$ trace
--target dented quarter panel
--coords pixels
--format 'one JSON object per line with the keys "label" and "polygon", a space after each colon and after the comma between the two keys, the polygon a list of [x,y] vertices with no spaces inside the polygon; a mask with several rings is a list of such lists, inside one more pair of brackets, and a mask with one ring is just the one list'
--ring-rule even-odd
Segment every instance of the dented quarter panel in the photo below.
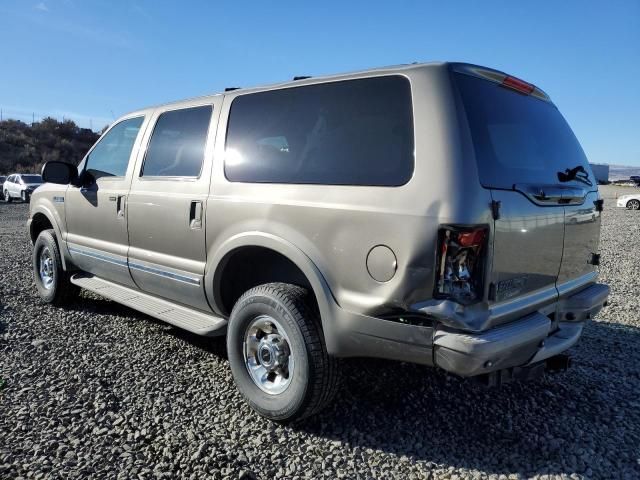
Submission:
{"label": "dented quarter panel", "polygon": [[[474,173],[475,166],[464,157],[459,139],[458,120],[455,108],[450,100],[451,88],[446,67],[442,64],[379,71],[378,75],[403,74],[410,80],[413,102],[416,159],[413,178],[401,187],[381,187],[239,183],[226,181],[223,167],[225,138],[229,109],[234,98],[243,93],[225,95],[217,137],[212,188],[206,211],[208,262],[217,257],[226,239],[252,230],[284,239],[305,253],[322,274],[335,300],[343,309],[372,316],[396,308],[408,308],[412,304],[431,297],[434,286],[434,267],[438,226],[442,223],[488,224],[490,220],[490,194],[481,188]],[[376,281],[368,274],[366,261],[369,250],[378,245],[384,245],[393,250],[397,260],[396,276],[385,282]],[[332,78],[332,81],[372,76],[355,74]],[[453,194],[461,191],[467,192],[465,196]],[[211,262],[206,270],[216,269]],[[463,170],[469,175],[459,175]]]}

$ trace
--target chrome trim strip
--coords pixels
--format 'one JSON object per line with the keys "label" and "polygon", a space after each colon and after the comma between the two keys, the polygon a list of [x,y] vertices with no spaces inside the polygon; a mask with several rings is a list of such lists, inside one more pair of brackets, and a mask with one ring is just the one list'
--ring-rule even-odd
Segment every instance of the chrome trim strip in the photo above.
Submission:
{"label": "chrome trim strip", "polygon": [[129,262],[129,267],[136,270],[161,276],[186,283],[194,285],[200,285],[200,279],[167,271],[152,267],[147,266],[132,262]]}
{"label": "chrome trim strip", "polygon": [[113,264],[160,276],[193,285],[199,286],[202,283],[200,278],[179,274],[165,270],[160,269],[121,259],[108,255],[86,250],[75,248],[77,247],[69,247],[70,253],[81,255],[100,260]]}
{"label": "chrome trim strip", "polygon": [[74,247],[68,247],[70,254],[76,254],[86,256],[92,258],[98,259],[106,262],[120,266],[127,267],[128,265],[126,260],[121,260],[118,258],[103,254],[99,254],[86,250],[79,249]]}

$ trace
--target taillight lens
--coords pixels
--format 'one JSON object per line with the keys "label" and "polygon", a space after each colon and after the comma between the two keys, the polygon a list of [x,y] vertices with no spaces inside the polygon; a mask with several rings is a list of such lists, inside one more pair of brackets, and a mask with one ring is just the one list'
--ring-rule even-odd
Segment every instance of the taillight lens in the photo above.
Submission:
{"label": "taillight lens", "polygon": [[524,81],[518,78],[511,76],[506,76],[502,82],[502,85],[528,95],[534,92],[535,86]]}
{"label": "taillight lens", "polygon": [[484,278],[484,261],[486,257],[488,231],[486,227],[469,228],[465,227],[443,227],[439,231],[438,257],[435,298],[449,298],[460,303],[467,304],[480,300],[483,294]]}

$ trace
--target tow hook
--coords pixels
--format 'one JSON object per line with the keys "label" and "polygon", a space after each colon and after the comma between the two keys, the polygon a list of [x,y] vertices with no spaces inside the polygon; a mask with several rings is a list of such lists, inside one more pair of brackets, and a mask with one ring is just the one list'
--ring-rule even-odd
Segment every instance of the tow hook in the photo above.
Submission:
{"label": "tow hook", "polygon": [[546,371],[550,373],[554,373],[563,372],[569,369],[571,365],[571,359],[569,355],[563,354],[559,354],[546,360]]}

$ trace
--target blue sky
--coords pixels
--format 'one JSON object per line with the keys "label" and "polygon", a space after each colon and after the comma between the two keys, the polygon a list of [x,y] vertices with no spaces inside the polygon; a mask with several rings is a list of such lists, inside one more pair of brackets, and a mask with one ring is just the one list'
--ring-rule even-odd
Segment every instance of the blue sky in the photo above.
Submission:
{"label": "blue sky", "polygon": [[226,86],[249,86],[289,79],[295,75],[320,75],[416,61],[451,60],[482,64],[502,70],[541,86],[565,114],[591,161],[640,166],[640,0],[515,2],[511,1],[393,2],[356,1],[272,2],[69,0],[0,0],[0,105],[4,116],[26,120],[43,116],[67,117],[97,130],[125,112],[157,103],[221,91]]}

